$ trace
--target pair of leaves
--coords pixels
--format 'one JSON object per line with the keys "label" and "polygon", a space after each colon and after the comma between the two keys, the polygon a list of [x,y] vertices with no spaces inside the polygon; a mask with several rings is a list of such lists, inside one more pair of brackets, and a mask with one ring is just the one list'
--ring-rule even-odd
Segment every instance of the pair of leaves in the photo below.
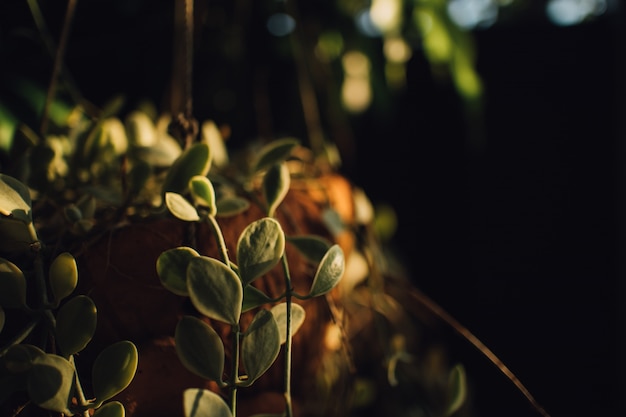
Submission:
{"label": "pair of leaves", "polygon": [[[281,344],[285,343],[287,315],[286,303],[282,303],[275,306],[270,310],[259,310],[244,333],[241,348],[241,356],[244,368],[247,373],[247,378],[239,385],[249,386],[268,370],[277,358]],[[224,347],[220,337],[212,327],[205,322],[193,316],[184,316],[179,322],[176,328],[175,335],[177,353],[181,361],[186,368],[203,378],[215,381],[222,386],[226,385],[222,379],[224,368]],[[298,330],[304,321],[305,313],[304,309],[298,304],[291,304],[291,322],[292,334]]]}
{"label": "pair of leaves", "polygon": [[240,236],[237,246],[238,275],[231,267],[216,259],[199,255],[195,250],[185,247],[173,248],[162,253],[157,260],[157,273],[163,285],[176,294],[190,297],[193,304],[205,316],[233,325],[237,324],[242,311],[244,295],[244,290],[252,281],[266,273],[278,263],[284,251],[285,237],[278,222],[270,218],[264,218],[249,224]]}
{"label": "pair of leaves", "polygon": [[[75,369],[70,361],[60,356],[53,354],[48,354],[34,347],[24,350],[24,345],[18,345],[23,354],[27,354],[30,360],[22,363],[28,374],[26,386],[31,401],[43,408],[53,411],[71,415],[72,399],[75,394]],[[128,341],[121,341],[107,347],[98,356],[93,364],[92,375],[92,384],[95,401],[92,405],[94,409],[100,407],[104,402],[118,394],[130,384],[136,372],[138,357],[137,350],[134,344]]]}

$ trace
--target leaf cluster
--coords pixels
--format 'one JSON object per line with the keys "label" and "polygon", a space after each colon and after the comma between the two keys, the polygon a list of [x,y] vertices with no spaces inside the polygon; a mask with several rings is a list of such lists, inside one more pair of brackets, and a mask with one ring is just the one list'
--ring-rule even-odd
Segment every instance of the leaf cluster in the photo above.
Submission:
{"label": "leaf cluster", "polygon": [[[46,271],[44,259],[45,248],[41,244],[33,224],[30,195],[26,186],[14,178],[0,174],[0,213],[4,222],[0,224],[0,232],[10,239],[18,235],[29,237],[26,241],[34,252],[31,269],[25,270],[8,259],[0,258],[0,355],[0,404],[7,403],[15,393],[25,392],[32,403],[41,408],[66,415],[85,414],[95,409],[95,416],[124,417],[124,408],[121,403],[109,400],[126,388],[133,379],[137,366],[138,354],[135,345],[129,341],[121,341],[107,347],[99,353],[92,366],[91,380],[92,396],[87,400],[79,377],[75,362],[76,355],[87,346],[94,336],[97,320],[97,309],[92,299],[86,295],[74,294],[78,283],[78,268],[74,256],[68,252],[63,252],[53,257]],[[11,316],[16,324],[8,327],[6,311],[16,311]],[[20,316],[27,323],[22,326]],[[12,228],[1,227],[10,223]]]}

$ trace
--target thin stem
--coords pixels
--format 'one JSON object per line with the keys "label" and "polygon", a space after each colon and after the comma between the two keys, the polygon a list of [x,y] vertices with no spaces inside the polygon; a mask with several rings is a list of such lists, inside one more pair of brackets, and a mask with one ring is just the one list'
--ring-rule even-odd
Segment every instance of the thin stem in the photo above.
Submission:
{"label": "thin stem", "polygon": [[230,263],[228,255],[228,251],[226,245],[223,234],[219,225],[216,220],[215,216],[209,215],[206,218],[208,222],[212,227],[213,232],[216,239],[218,243],[218,248],[222,260],[226,265],[230,267]]}
{"label": "thin stem", "polygon": [[291,355],[292,339],[291,322],[292,318],[291,309],[293,289],[286,256],[284,253],[281,259],[285,278],[286,290],[286,294],[285,298],[286,302],[286,338],[284,350],[284,386],[285,408],[285,413],[286,417],[292,417],[293,413],[292,407],[291,386],[291,374],[292,360]]}
{"label": "thin stem", "polygon": [[28,337],[28,336],[33,330],[40,321],[40,317],[36,317],[31,320],[26,327],[11,340],[7,343],[4,347],[0,348],[0,356],[3,356],[9,349],[11,347],[20,343]]}
{"label": "thin stem", "polygon": [[54,63],[46,99],[45,106],[43,112],[40,130],[42,134],[45,134],[47,130],[49,118],[49,111],[56,92],[56,87],[61,70],[71,24],[75,11],[77,0],[69,0],[66,12],[65,19],[59,43],[54,60]]}
{"label": "thin stem", "polygon": [[[85,396],[77,371],[75,362],[74,355],[70,355],[69,360],[75,370],[74,374],[75,376],[75,382],[76,390],[78,398],[79,406],[84,407],[88,406],[88,402]],[[85,409],[82,413],[84,417],[89,417],[90,415],[89,409]]]}
{"label": "thin stem", "polygon": [[240,346],[239,348],[241,334],[239,325],[234,325],[232,328],[232,337],[233,341],[232,356],[232,362],[230,380],[230,404],[232,415],[236,417],[238,383],[240,382],[238,373],[239,367],[239,354]]}

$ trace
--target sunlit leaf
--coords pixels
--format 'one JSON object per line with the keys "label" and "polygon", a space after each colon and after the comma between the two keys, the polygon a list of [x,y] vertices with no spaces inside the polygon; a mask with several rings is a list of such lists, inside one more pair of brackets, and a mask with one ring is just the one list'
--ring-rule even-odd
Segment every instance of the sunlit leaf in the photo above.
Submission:
{"label": "sunlit leaf", "polygon": [[248,378],[243,385],[248,386],[265,373],[273,363],[278,355],[280,348],[280,336],[278,326],[273,314],[267,310],[260,310],[255,316],[249,327],[244,334],[242,345],[242,360],[244,368],[248,374]]}
{"label": "sunlit leaf", "polygon": [[224,347],[220,337],[213,328],[198,318],[191,316],[183,316],[177,325],[175,332],[176,350],[179,358],[184,366],[192,372],[206,379],[222,383],[222,377],[224,366]]}
{"label": "sunlit leaf", "polygon": [[205,176],[195,176],[191,178],[189,185],[189,189],[196,204],[209,208],[209,214],[213,216],[217,213],[217,209],[215,201],[215,190],[210,180]]}
{"label": "sunlit leaf", "polygon": [[240,236],[237,245],[237,264],[239,268],[242,283],[245,287],[254,280],[271,270],[278,262],[284,253],[285,241],[284,233],[279,223],[271,218],[267,217],[258,220],[248,225],[244,230]]}
{"label": "sunlit leaf", "polygon": [[206,176],[209,171],[211,162],[211,157],[208,145],[203,143],[196,143],[187,149],[180,155],[169,169],[163,185],[163,192],[172,192],[181,194],[186,191],[191,178],[197,175]]}
{"label": "sunlit leaf", "polygon": [[138,354],[136,346],[131,341],[120,341],[109,346],[100,352],[95,361],[92,368],[92,380],[93,392],[98,402],[101,403],[113,397],[125,389],[130,383],[134,377],[137,368],[138,360]]}
{"label": "sunlit leaf", "polygon": [[448,406],[445,415],[450,416],[454,414],[462,406],[466,399],[467,395],[467,384],[465,370],[462,364],[457,364],[451,371],[448,378]]}
{"label": "sunlit leaf", "polygon": [[234,216],[243,212],[247,210],[250,206],[250,202],[246,199],[239,197],[226,197],[221,199],[216,202],[217,216],[220,217],[229,217]]}
{"label": "sunlit leaf", "polygon": [[31,201],[29,190],[23,183],[14,178],[4,174],[0,174],[0,214],[7,216],[12,216],[28,224],[32,222]]}
{"label": "sunlit leaf", "polygon": [[266,202],[268,206],[267,210],[268,210],[267,214],[269,217],[273,217],[276,209],[284,199],[289,189],[291,180],[289,170],[285,162],[271,166],[264,176],[263,183],[263,191]]}
{"label": "sunlit leaf", "polygon": [[241,314],[243,294],[243,289],[239,278],[228,266],[214,258],[199,256],[190,260],[187,272],[187,280],[189,295],[194,306],[203,314],[208,317],[233,325],[237,324]]}
{"label": "sunlit leaf", "polygon": [[187,287],[187,268],[191,259],[195,257],[199,256],[198,252],[189,247],[177,247],[162,252],[157,259],[156,268],[159,278],[164,287],[175,294],[188,297],[189,293]]}
{"label": "sunlit leaf", "polygon": [[290,156],[293,149],[301,143],[298,140],[293,138],[286,138],[271,142],[264,146],[260,151],[256,161],[253,167],[253,172],[255,173],[271,167],[273,165],[278,164],[286,160]]}
{"label": "sunlit leaf", "polygon": [[166,206],[174,216],[182,220],[187,221],[196,221],[201,220],[194,206],[185,199],[182,195],[175,193],[171,192],[167,192],[165,195]]}
{"label": "sunlit leaf", "polygon": [[62,353],[67,357],[83,350],[91,340],[95,332],[97,321],[97,310],[94,302],[88,296],[80,295],[71,299],[60,308],[57,314],[56,329],[56,341]]}
{"label": "sunlit leaf", "polygon": [[52,354],[45,354],[34,359],[32,367],[29,372],[27,386],[28,393],[31,401],[43,408],[49,410],[70,415],[72,414],[68,408],[71,403],[74,389],[74,368],[69,361],[59,356]]}
{"label": "sunlit leaf", "polygon": [[232,417],[232,413],[230,409],[223,399],[218,395],[210,390],[192,388],[185,390],[183,396],[183,405],[185,417]]}
{"label": "sunlit leaf", "polygon": [[112,401],[105,404],[99,408],[94,412],[93,417],[125,417],[125,409],[121,402],[116,401]]}
{"label": "sunlit leaf", "polygon": [[316,265],[320,262],[332,245],[333,244],[326,239],[315,235],[304,235],[300,236],[286,236],[286,241],[295,246],[299,253],[300,253],[310,262]]}
{"label": "sunlit leaf", "polygon": [[251,285],[244,286],[243,302],[242,311],[245,312],[262,305],[274,301],[263,292]]}
{"label": "sunlit leaf", "polygon": [[68,252],[65,252],[58,255],[52,262],[49,269],[49,279],[51,290],[55,300],[58,302],[70,295],[76,287],[78,282],[78,272],[76,260],[73,255]]}
{"label": "sunlit leaf", "polygon": [[[270,311],[273,314],[278,326],[280,334],[280,344],[284,344],[286,341],[287,317],[287,304],[283,302],[272,307]],[[293,303],[291,305],[291,334],[293,335],[296,333],[303,323],[305,318],[305,310],[301,305]]]}
{"label": "sunlit leaf", "polygon": [[328,251],[322,260],[319,265],[310,290],[309,296],[318,296],[326,293],[333,289],[339,282],[345,270],[345,261],[343,251],[340,246],[335,244]]}
{"label": "sunlit leaf", "polygon": [[6,259],[0,258],[0,306],[7,308],[18,308],[26,305],[26,291],[27,285],[25,277],[22,271],[14,264]]}

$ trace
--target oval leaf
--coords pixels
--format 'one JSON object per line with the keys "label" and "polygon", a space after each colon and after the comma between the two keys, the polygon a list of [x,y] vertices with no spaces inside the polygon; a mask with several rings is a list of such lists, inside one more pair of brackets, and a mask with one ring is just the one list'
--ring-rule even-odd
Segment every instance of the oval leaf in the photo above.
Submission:
{"label": "oval leaf", "polygon": [[32,222],[31,199],[28,187],[16,179],[4,174],[0,174],[0,214],[7,216],[12,216],[28,224]]}
{"label": "oval leaf", "polygon": [[156,267],[157,273],[161,282],[164,287],[175,294],[183,296],[188,296],[187,281],[186,276],[187,272],[187,268],[191,259],[200,255],[193,249],[189,247],[179,247],[167,250],[161,253],[157,259]]}
{"label": "oval leaf", "polygon": [[[273,314],[278,326],[280,334],[280,345],[284,344],[286,341],[287,317],[287,303],[281,303],[272,307],[270,311]],[[304,322],[305,316],[305,310],[301,305],[293,303],[291,305],[291,335],[295,334]]]}
{"label": "oval leaf", "polygon": [[0,306],[7,308],[17,308],[25,306],[26,302],[26,290],[27,286],[25,277],[22,271],[14,264],[6,259],[0,258]]}
{"label": "oval leaf", "polygon": [[187,279],[189,295],[194,306],[205,316],[233,325],[237,324],[241,314],[243,295],[243,289],[239,278],[228,266],[214,258],[199,256],[190,260],[187,272]]}
{"label": "oval leaf", "polygon": [[195,176],[190,179],[189,188],[192,196],[196,204],[209,208],[209,214],[213,217],[217,213],[215,192],[213,185],[209,179],[205,176]]}
{"label": "oval leaf", "polygon": [[60,308],[57,314],[56,335],[56,341],[61,351],[66,358],[84,349],[91,340],[95,332],[97,320],[97,309],[92,299],[84,295],[80,295],[71,299]]}
{"label": "oval leaf", "polygon": [[95,411],[93,415],[95,417],[125,417],[125,408],[120,402],[116,401],[112,401],[102,406]]}
{"label": "oval leaf", "polygon": [[248,374],[248,378],[243,385],[248,386],[266,372],[273,363],[278,355],[280,348],[280,336],[278,326],[273,314],[267,310],[260,310],[255,316],[249,327],[244,334],[242,345],[242,360],[244,368]]}
{"label": "oval leaf", "polygon": [[267,144],[260,150],[259,155],[253,168],[253,174],[273,166],[272,165],[278,164],[286,160],[290,156],[293,149],[301,143],[298,140],[293,138],[284,138],[286,139],[277,140]]}
{"label": "oval leaf", "polygon": [[167,192],[165,195],[166,206],[173,215],[178,218],[185,221],[196,221],[201,220],[194,206],[190,203],[181,195],[177,193],[171,192]]}
{"label": "oval leaf", "polygon": [[221,397],[215,393],[209,390],[192,388],[185,390],[183,396],[183,404],[185,417],[204,417],[208,416],[215,417],[232,417],[232,413],[229,407]]}
{"label": "oval leaf", "polygon": [[134,377],[137,368],[138,358],[138,354],[136,346],[131,341],[121,341],[107,347],[99,354],[94,362],[92,369],[92,384],[95,397],[100,404],[116,395],[127,387]]}
{"label": "oval leaf", "polygon": [[4,357],[4,364],[7,370],[15,374],[25,372],[31,369],[35,359],[46,354],[44,351],[37,347],[29,344],[18,344],[10,347],[7,351]]}
{"label": "oval leaf", "polygon": [[462,364],[457,364],[451,371],[448,378],[448,406],[445,415],[450,416],[454,414],[464,404],[467,394],[467,386],[465,370]]}
{"label": "oval leaf", "polygon": [[250,206],[250,202],[244,198],[238,197],[227,197],[219,200],[216,204],[216,208],[217,212],[216,216],[221,217],[231,217],[241,213],[247,210]]}
{"label": "oval leaf", "polygon": [[72,400],[74,388],[74,368],[69,361],[59,356],[52,354],[46,354],[38,357],[34,360],[28,376],[27,387],[28,393],[31,401],[43,408],[49,410],[70,415],[72,414],[68,408]]}
{"label": "oval leaf", "polygon": [[314,235],[303,235],[301,236],[296,236],[286,237],[287,241],[288,242],[295,246],[299,253],[303,255],[308,261],[316,265],[320,263],[323,258],[332,245],[328,240]]}
{"label": "oval leaf", "polygon": [[284,199],[289,189],[291,180],[289,170],[286,163],[284,163],[274,165],[268,170],[263,179],[263,192],[267,204],[268,216],[273,217],[276,209]]}
{"label": "oval leaf", "polygon": [[192,372],[206,379],[215,381],[222,385],[222,377],[224,366],[224,347],[221,339],[214,329],[198,318],[191,316],[183,316],[177,325],[175,332],[176,350],[179,358],[184,366]]}
{"label": "oval leaf", "polygon": [[258,289],[251,285],[247,285],[244,289],[243,302],[242,311],[245,312],[262,305],[273,301],[270,297]]}
{"label": "oval leaf", "polygon": [[244,286],[266,273],[276,265],[284,253],[285,241],[284,233],[279,223],[272,218],[266,217],[249,224],[240,236],[237,245],[237,262],[239,269],[242,282]]}
{"label": "oval leaf", "polygon": [[180,194],[184,193],[187,189],[190,179],[197,175],[206,176],[210,170],[211,158],[209,148],[207,144],[203,143],[196,143],[184,151],[171,166],[164,181],[163,188],[163,192],[172,192]]}
{"label": "oval leaf", "polygon": [[58,302],[70,295],[76,287],[78,280],[78,272],[76,260],[69,252],[63,252],[55,258],[50,266],[49,273],[49,278],[51,290],[55,300]]}
{"label": "oval leaf", "polygon": [[321,295],[326,293],[333,289],[339,282],[345,270],[345,261],[343,252],[340,246],[335,244],[329,249],[319,265],[310,290],[309,296],[313,297]]}

